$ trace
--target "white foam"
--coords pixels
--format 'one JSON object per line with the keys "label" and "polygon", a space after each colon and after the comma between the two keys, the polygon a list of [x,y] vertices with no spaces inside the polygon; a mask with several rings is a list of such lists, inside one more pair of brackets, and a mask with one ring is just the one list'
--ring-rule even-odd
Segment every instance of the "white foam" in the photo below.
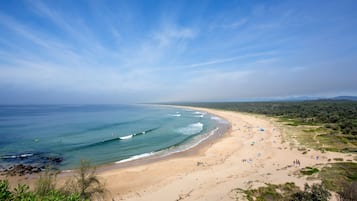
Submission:
{"label": "white foam", "polygon": [[182,115],[178,113],[176,114],[170,114],[170,116],[176,117],[180,117]]}
{"label": "white foam", "polygon": [[27,153],[29,154],[21,154],[20,157],[29,157],[34,155],[31,153]]}
{"label": "white foam", "polygon": [[183,134],[186,135],[193,135],[198,133],[202,131],[203,129],[203,124],[200,122],[192,124],[191,124],[186,127],[181,128],[177,129],[178,132]]}
{"label": "white foam", "polygon": [[215,116],[211,116],[211,119],[216,121],[220,123],[228,124],[229,123],[225,120],[219,117]]}
{"label": "white foam", "polygon": [[146,153],[133,156],[126,159],[125,159],[115,162],[117,164],[131,161],[139,159],[148,157],[154,155],[154,153],[152,152],[148,153]]}
{"label": "white foam", "polygon": [[169,155],[181,152],[186,151],[198,145],[209,138],[217,132],[218,128],[216,128],[210,132],[209,133],[204,135],[205,136],[197,141],[194,142],[196,143],[185,145],[187,146],[182,146],[181,149],[164,154],[162,157],[169,156]]}
{"label": "white foam", "polygon": [[122,140],[131,139],[133,136],[134,135],[126,135],[128,136],[118,137]]}
{"label": "white foam", "polygon": [[0,157],[0,158],[5,159],[11,159],[20,158],[24,158],[29,157],[35,155],[31,153],[27,153],[25,154],[16,155],[4,156]]}

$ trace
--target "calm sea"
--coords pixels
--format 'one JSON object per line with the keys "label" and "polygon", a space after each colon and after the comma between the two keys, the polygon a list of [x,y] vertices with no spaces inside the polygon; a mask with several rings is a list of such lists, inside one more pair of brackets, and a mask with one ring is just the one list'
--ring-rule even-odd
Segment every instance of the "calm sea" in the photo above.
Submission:
{"label": "calm sea", "polygon": [[70,169],[76,167],[81,159],[89,160],[96,165],[115,162],[119,163],[159,154],[164,155],[188,149],[196,145],[216,132],[221,124],[227,124],[222,119],[203,112],[169,107],[146,105],[40,105],[22,105],[20,106],[0,106],[0,166],[7,166],[20,163],[29,164],[38,163],[47,158],[60,158],[61,160],[58,165],[60,169]]}

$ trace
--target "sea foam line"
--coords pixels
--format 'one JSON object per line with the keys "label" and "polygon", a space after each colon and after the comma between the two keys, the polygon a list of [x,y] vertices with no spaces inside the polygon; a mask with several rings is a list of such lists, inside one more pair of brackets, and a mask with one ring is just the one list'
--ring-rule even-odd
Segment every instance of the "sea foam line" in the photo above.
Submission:
{"label": "sea foam line", "polygon": [[126,159],[121,160],[114,163],[118,164],[131,161],[136,160],[143,158],[145,158],[151,156],[155,154],[154,152],[148,152],[150,153],[138,154],[140,155],[135,155]]}
{"label": "sea foam line", "polygon": [[[115,164],[118,164],[132,161],[153,156],[159,156],[160,158],[169,156],[173,154],[183,152],[193,148],[209,138],[215,134],[219,128],[215,128],[215,129],[211,131],[204,137],[200,139],[194,143],[189,145],[190,146],[185,147],[184,144],[176,147],[172,150],[177,150],[175,151],[169,151],[168,153],[164,153],[171,149],[169,148],[159,151],[155,152],[151,152],[137,155],[135,155],[126,159],[125,159],[115,162]],[[179,149],[183,147],[185,148],[181,149]]]}
{"label": "sea foam line", "polygon": [[[171,155],[177,153],[183,152],[188,150],[198,145],[209,138],[215,134],[215,132],[220,128],[216,128],[210,132],[209,133],[209,134],[189,146],[183,149],[178,149],[180,150],[170,152],[163,155],[161,156],[163,157]],[[178,146],[177,148],[183,147],[183,144],[182,146]],[[164,149],[163,151],[165,151]]]}
{"label": "sea foam line", "polygon": [[203,124],[200,122],[196,122],[198,123],[194,123],[182,128],[177,129],[177,132],[181,133],[185,135],[192,135],[200,133],[203,129]]}
{"label": "sea foam line", "polygon": [[133,136],[133,134],[125,136],[122,137],[119,137],[120,141],[121,140],[131,139]]}

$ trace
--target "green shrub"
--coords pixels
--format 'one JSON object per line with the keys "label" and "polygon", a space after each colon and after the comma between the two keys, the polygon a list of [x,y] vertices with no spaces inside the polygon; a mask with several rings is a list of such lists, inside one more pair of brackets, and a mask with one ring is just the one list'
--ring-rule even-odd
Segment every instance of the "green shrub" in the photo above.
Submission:
{"label": "green shrub", "polygon": [[46,170],[40,176],[36,184],[35,191],[38,195],[43,196],[44,196],[55,190],[55,185],[57,173],[50,171],[49,167],[48,169],[47,167]]}
{"label": "green shrub", "polygon": [[104,187],[100,182],[95,173],[96,169],[92,167],[91,166],[89,161],[82,160],[80,166],[79,170],[78,168],[78,173],[74,178],[67,181],[66,184],[62,190],[63,192],[70,193],[78,193],[82,199],[98,198],[96,199],[98,199],[103,197],[105,191]]}
{"label": "green shrub", "polygon": [[320,171],[316,168],[310,167],[306,167],[301,170],[300,171],[301,174],[306,175],[311,175]]}
{"label": "green shrub", "polygon": [[46,193],[41,195],[41,194],[34,192],[30,191],[29,186],[24,184],[18,184],[18,186],[12,191],[10,190],[9,185],[7,180],[1,180],[0,183],[0,200],[3,201],[83,201],[83,200],[78,193],[68,194],[66,194],[58,190],[54,189],[46,191]]}
{"label": "green shrub", "polygon": [[32,192],[29,191],[29,186],[24,184],[18,184],[18,186],[14,189],[13,194],[13,199],[17,201],[17,200],[19,201],[32,200],[36,200],[36,195]]}
{"label": "green shrub", "polygon": [[356,201],[357,199],[357,181],[353,181],[355,182],[348,182],[344,184],[341,191],[339,193],[338,191],[339,199],[341,201]]}
{"label": "green shrub", "polygon": [[7,201],[12,199],[12,194],[10,190],[9,189],[9,184],[7,180],[0,180],[0,200]]}
{"label": "green shrub", "polygon": [[313,184],[311,187],[307,184],[305,184],[305,186],[304,191],[300,191],[295,193],[291,196],[291,200],[294,201],[328,201],[331,195],[330,193],[323,185],[319,184]]}
{"label": "green shrub", "polygon": [[73,180],[67,181],[65,186],[61,189],[56,189],[56,178],[57,174],[53,172],[48,169],[42,174],[36,183],[35,190],[31,192],[28,185],[20,184],[12,190],[10,189],[9,184],[7,180],[0,180],[0,201],[86,201],[92,198],[96,200],[100,199],[104,193],[105,190],[103,186],[100,182],[95,174],[95,168],[90,167],[90,162],[86,161],[81,161],[81,165],[78,171],[78,175],[75,176]]}

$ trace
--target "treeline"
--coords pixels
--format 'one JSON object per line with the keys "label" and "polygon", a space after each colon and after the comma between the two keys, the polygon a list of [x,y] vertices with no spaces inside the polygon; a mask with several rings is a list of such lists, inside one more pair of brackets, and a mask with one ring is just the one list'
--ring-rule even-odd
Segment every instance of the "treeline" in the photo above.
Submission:
{"label": "treeline", "polygon": [[212,103],[214,102],[206,103],[180,103],[177,105],[193,106],[211,108],[235,111],[254,113],[261,114],[288,119],[292,120],[298,124],[312,125],[325,124],[326,128],[329,128],[337,132],[344,134],[357,136],[357,101],[346,101],[324,100],[317,101],[286,102],[220,102]]}

